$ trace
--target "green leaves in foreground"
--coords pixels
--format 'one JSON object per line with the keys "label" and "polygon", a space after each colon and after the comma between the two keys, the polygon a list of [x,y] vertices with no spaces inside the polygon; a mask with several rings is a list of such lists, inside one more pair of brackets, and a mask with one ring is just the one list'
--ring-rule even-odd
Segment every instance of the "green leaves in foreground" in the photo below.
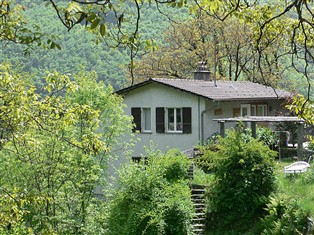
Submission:
{"label": "green leaves in foreground", "polygon": [[192,214],[192,203],[190,197],[190,190],[187,184],[186,174],[190,164],[188,158],[177,150],[172,150],[163,155],[159,152],[150,154],[146,165],[144,162],[138,163],[133,163],[124,167],[119,173],[119,185],[109,204],[108,225],[108,234],[126,235],[149,234],[189,234],[190,230],[190,221]]}
{"label": "green leaves in foreground", "polygon": [[209,226],[213,229],[230,231],[231,229],[241,231],[246,231],[247,227],[263,213],[263,208],[267,202],[268,196],[272,193],[275,188],[275,179],[273,171],[274,158],[276,154],[274,151],[270,150],[268,146],[262,142],[252,138],[249,140],[243,138],[240,131],[228,132],[227,138],[219,138],[217,143],[209,148],[204,148],[204,157],[210,164],[211,170],[214,174],[214,180],[212,184],[209,188],[209,206],[212,211],[212,220]]}
{"label": "green leaves in foreground", "polygon": [[124,144],[120,139],[121,134],[130,131],[131,120],[123,114],[122,100],[112,93],[112,88],[96,82],[96,76],[92,73],[86,74],[82,73],[71,79],[67,76],[54,73],[49,74],[46,79],[46,84],[40,92],[33,86],[31,82],[27,83],[26,78],[13,73],[7,66],[1,66],[0,71],[0,120],[1,124],[0,135],[0,230],[0,234],[13,233],[17,234],[26,233],[51,234],[78,234],[84,231],[88,233],[87,227],[94,227],[88,219],[93,215],[98,214],[101,202],[94,194],[95,187],[103,184],[107,160],[117,143]]}

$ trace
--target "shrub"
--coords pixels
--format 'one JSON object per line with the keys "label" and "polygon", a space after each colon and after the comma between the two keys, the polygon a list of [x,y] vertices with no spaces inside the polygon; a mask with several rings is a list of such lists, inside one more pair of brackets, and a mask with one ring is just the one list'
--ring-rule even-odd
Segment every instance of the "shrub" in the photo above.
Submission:
{"label": "shrub", "polygon": [[142,163],[132,163],[122,168],[119,173],[119,184],[109,203],[109,213],[107,222],[108,234],[130,235],[149,234],[189,234],[190,230],[190,221],[192,216],[193,208],[190,196],[190,190],[187,182],[186,173],[190,164],[189,159],[177,150],[171,150],[165,156],[159,152],[150,154],[146,164]]}
{"label": "shrub", "polygon": [[207,149],[204,154],[214,174],[214,180],[209,192],[209,206],[212,211],[211,228],[215,227],[221,230],[233,228],[241,230],[245,230],[255,218],[259,217],[262,213],[268,197],[274,189],[275,179],[273,173],[273,160],[276,153],[268,148],[264,143],[252,138],[242,138],[241,132],[231,131],[226,138],[220,138],[216,146],[216,150]]}

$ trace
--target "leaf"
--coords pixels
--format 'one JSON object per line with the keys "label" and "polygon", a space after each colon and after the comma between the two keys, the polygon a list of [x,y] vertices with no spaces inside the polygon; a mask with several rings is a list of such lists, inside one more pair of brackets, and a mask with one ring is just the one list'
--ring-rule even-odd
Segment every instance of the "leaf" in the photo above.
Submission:
{"label": "leaf", "polygon": [[92,23],[90,28],[93,29],[94,29],[99,25],[100,21],[99,17],[98,19],[95,19]]}
{"label": "leaf", "polygon": [[100,26],[100,32],[101,36],[105,36],[106,32],[106,27],[104,23],[103,22]]}
{"label": "leaf", "polygon": [[86,20],[89,22],[91,22],[96,18],[96,14],[95,13],[91,13],[87,16]]}

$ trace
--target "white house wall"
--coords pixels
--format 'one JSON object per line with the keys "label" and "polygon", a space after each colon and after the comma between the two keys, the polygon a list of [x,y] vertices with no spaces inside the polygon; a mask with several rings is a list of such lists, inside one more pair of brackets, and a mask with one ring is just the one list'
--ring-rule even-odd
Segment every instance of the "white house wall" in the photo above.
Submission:
{"label": "white house wall", "polygon": [[[131,107],[151,108],[151,125],[152,129],[151,133],[140,133],[137,135],[141,140],[135,145],[134,152],[134,156],[139,156],[143,151],[143,146],[150,146],[151,140],[159,149],[164,152],[172,148],[177,148],[183,151],[191,148],[199,143],[201,138],[200,133],[200,113],[205,107],[205,102],[202,98],[183,91],[159,84],[151,84],[138,88],[129,92],[125,95],[126,113],[131,115]],[[156,107],[174,108],[191,107],[192,109],[192,129],[190,134],[176,133],[156,133]]]}
{"label": "white house wall", "polygon": [[[212,119],[214,119],[234,117],[234,109],[240,109],[241,104],[267,104],[267,116],[275,116],[277,112],[281,112],[285,109],[280,105],[284,102],[280,100],[240,101],[213,101],[181,90],[156,83],[153,83],[131,90],[124,94],[124,101],[127,106],[125,112],[129,115],[131,115],[131,107],[151,108],[151,133],[138,133],[137,136],[141,139],[135,145],[132,156],[139,157],[144,153],[143,146],[149,146],[153,143],[162,151],[164,152],[172,148],[177,148],[183,151],[189,149],[202,142],[207,140],[213,133],[219,133],[220,129],[220,124]],[[192,109],[192,130],[190,134],[176,133],[156,133],[156,107],[174,108],[191,107]],[[227,129],[235,126],[235,123],[226,123],[225,128]],[[271,123],[266,125],[271,127]]]}
{"label": "white house wall", "polygon": [[[206,106],[205,104],[206,109],[204,117],[203,116],[204,122],[204,135],[203,133],[204,139],[202,140],[206,141],[206,139],[214,133],[220,133],[220,126],[218,122],[212,120],[215,119],[228,118],[233,117],[233,110],[241,108],[241,104],[266,104],[268,109],[267,116],[275,116],[279,113],[283,113],[287,111],[283,105],[283,100],[276,100],[254,101],[216,101],[206,100]],[[229,123],[225,123],[225,129],[234,128],[236,124],[231,122]],[[274,128],[275,124],[271,123],[264,124],[260,124],[260,125],[269,127]],[[217,110],[222,111],[217,113]]]}

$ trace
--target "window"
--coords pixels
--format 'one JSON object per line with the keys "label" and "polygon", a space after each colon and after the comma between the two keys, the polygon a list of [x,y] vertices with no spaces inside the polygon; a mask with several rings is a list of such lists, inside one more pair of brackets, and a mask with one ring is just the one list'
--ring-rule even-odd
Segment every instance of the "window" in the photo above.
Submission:
{"label": "window", "polygon": [[141,108],[137,107],[132,107],[131,110],[131,115],[133,116],[133,120],[134,124],[132,131],[135,132],[141,132]]}
{"label": "window", "polygon": [[167,111],[167,122],[168,126],[167,131],[170,132],[182,132],[182,109],[180,108],[168,108]]}
{"label": "window", "polygon": [[251,116],[256,116],[256,106],[255,105],[251,105]]}
{"label": "window", "polygon": [[142,108],[143,119],[142,122],[143,131],[146,132],[150,132],[151,130],[151,108]]}
{"label": "window", "polygon": [[257,116],[267,116],[267,105],[257,105]]}
{"label": "window", "polygon": [[191,133],[192,129],[192,120],[191,116],[192,114],[192,110],[190,107],[176,108],[171,108],[157,107],[156,110],[156,132],[159,133],[165,133],[165,131],[169,133],[185,133],[183,134]]}
{"label": "window", "polygon": [[241,116],[243,117],[247,116],[251,116],[251,108],[250,104],[242,104],[241,107]]}
{"label": "window", "polygon": [[134,126],[133,128],[133,132],[151,132],[151,108],[146,108],[135,107],[131,108],[131,113],[133,117]]}
{"label": "window", "polygon": [[265,104],[257,104],[259,105],[252,104],[254,105],[248,104],[242,104],[241,107],[241,116],[267,116],[267,105]]}

